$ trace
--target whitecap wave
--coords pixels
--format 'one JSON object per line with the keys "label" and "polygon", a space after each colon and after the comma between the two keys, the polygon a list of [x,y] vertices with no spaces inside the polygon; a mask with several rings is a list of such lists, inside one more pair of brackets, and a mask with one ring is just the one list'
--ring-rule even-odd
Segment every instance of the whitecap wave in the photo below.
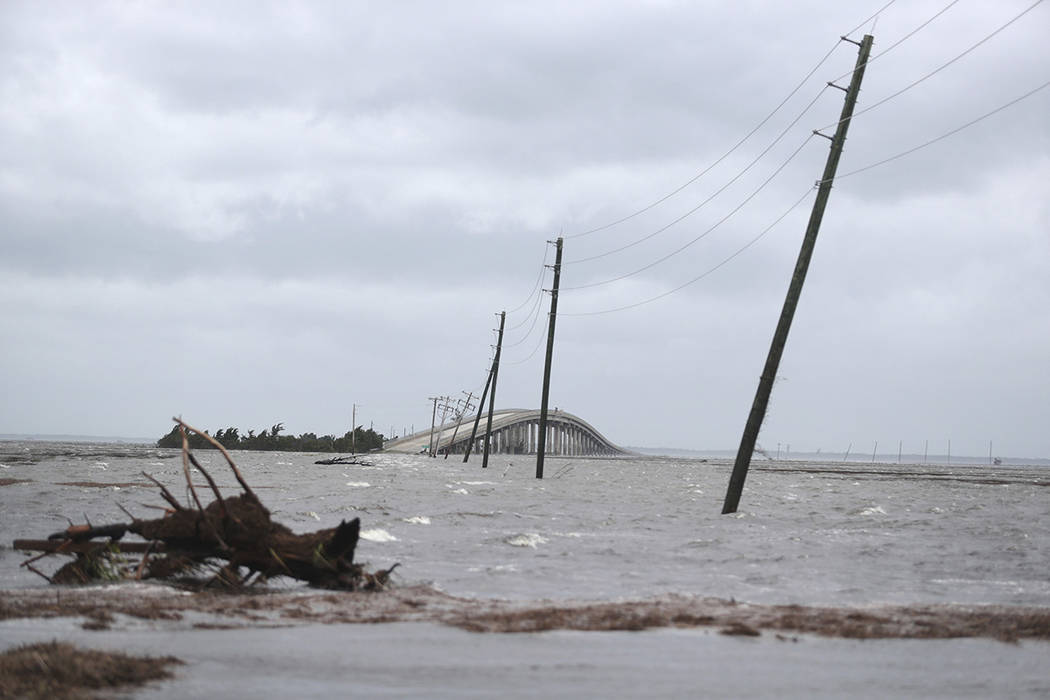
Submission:
{"label": "whitecap wave", "polygon": [[351,481],[346,483],[347,487],[360,488],[366,488],[370,487],[370,482],[363,482]]}
{"label": "whitecap wave", "polygon": [[380,528],[362,530],[360,533],[360,538],[373,542],[385,542],[398,541],[398,538],[387,531]]}
{"label": "whitecap wave", "polygon": [[548,543],[548,539],[537,533],[520,533],[508,537],[504,539],[505,543],[512,546],[536,548],[540,544]]}
{"label": "whitecap wave", "polygon": [[406,518],[402,518],[403,522],[414,524],[428,525],[431,524],[430,518],[426,516],[414,516]]}
{"label": "whitecap wave", "polygon": [[886,511],[878,505],[867,507],[854,512],[855,514],[864,516],[877,515],[887,515]]}

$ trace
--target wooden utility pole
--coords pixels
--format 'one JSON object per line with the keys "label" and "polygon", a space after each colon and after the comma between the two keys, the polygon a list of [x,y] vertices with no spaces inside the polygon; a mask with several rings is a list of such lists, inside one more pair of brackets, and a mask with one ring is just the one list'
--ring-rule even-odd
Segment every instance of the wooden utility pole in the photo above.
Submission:
{"label": "wooden utility pole", "polygon": [[466,399],[458,413],[456,426],[454,430],[452,438],[446,449],[444,459],[448,459],[449,454],[455,442],[462,421],[463,415],[473,407],[470,401],[472,397],[472,392],[469,392]]}
{"label": "wooden utility pole", "polygon": [[502,311],[500,314],[500,322],[491,378],[491,390],[489,396],[489,407],[483,453],[483,457],[482,468],[487,468],[491,440],[492,438],[492,425],[496,390],[502,342],[503,338],[506,312]]}
{"label": "wooden utility pole", "polygon": [[440,441],[444,431],[444,426],[446,422],[449,411],[453,409],[450,396],[444,396],[439,398],[443,403],[439,406],[442,410],[442,416],[437,431],[436,440],[432,447],[430,456],[435,459],[439,449]]}
{"label": "wooden utility pole", "polygon": [[352,419],[351,442],[351,453],[356,455],[356,402],[352,406]]}
{"label": "wooden utility pole", "polygon": [[436,418],[437,403],[441,397],[428,397],[428,400],[433,400],[432,423],[430,434],[430,438],[428,448],[428,455],[433,456],[432,454],[434,443],[434,433]]}
{"label": "wooden utility pole", "polygon": [[726,514],[736,512],[758,435],[767,410],[770,395],[808,269],[824,212],[830,193],[873,41],[872,35],[865,35],[860,43],[857,60],[850,85],[846,90],[845,100],[835,135],[831,139],[830,151],[790,285],[785,300],[736,457],[722,512]]}
{"label": "wooden utility pole", "polygon": [[559,237],[556,241],[556,257],[553,269],[553,283],[551,291],[551,302],[545,364],[543,382],[537,448],[536,478],[543,479],[543,473],[545,453],[549,396],[549,389],[554,340],[563,243],[563,238]]}
{"label": "wooden utility pole", "polygon": [[477,434],[482,412],[488,393],[492,379],[495,365],[490,368],[484,388],[479,400],[478,409],[479,409],[475,419],[470,439],[468,442],[464,455],[463,462],[467,462],[471,453]]}

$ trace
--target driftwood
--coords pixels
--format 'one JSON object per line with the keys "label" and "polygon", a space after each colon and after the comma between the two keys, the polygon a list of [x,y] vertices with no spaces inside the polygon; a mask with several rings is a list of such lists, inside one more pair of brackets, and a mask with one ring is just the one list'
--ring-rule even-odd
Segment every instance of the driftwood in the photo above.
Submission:
{"label": "driftwood", "polygon": [[339,456],[341,457],[336,457],[317,460],[314,463],[318,465],[351,465],[374,466],[374,463],[367,461],[361,461],[355,456]]}
{"label": "driftwood", "polygon": [[[375,590],[385,586],[394,567],[371,574],[353,560],[360,529],[360,520],[343,521],[336,527],[298,535],[272,519],[270,513],[247,484],[228,452],[208,435],[175,418],[183,437],[182,457],[185,477],[194,505],[186,507],[149,474],[143,474],[158,486],[169,507],[164,517],[103,525],[71,525],[68,529],[52,534],[47,541],[16,540],[13,547],[44,552],[22,564],[39,574],[31,565],[38,559],[58,552],[77,556],[47,579],[54,583],[81,583],[101,579],[146,579],[169,578],[218,568],[209,582],[234,587],[266,580],[275,576],[289,576],[322,588],[350,590]],[[210,475],[189,452],[187,430],[202,436],[221,451],[244,492],[236,496],[224,498]],[[216,500],[203,507],[191,479],[191,464],[205,477]],[[122,538],[129,533],[141,537],[145,541],[124,543]],[[137,562],[127,555],[142,553]]]}

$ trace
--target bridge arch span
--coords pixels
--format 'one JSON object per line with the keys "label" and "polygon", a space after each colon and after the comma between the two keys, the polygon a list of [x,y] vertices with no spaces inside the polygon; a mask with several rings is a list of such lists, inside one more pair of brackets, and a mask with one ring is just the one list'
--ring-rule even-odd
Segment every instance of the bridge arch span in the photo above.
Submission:
{"label": "bridge arch span", "polygon": [[[552,456],[610,456],[631,454],[610,441],[583,419],[566,411],[552,410],[548,412],[545,454]],[[490,440],[490,454],[536,454],[539,436],[540,411],[531,409],[505,409],[494,412]],[[466,450],[476,416],[464,417],[457,432],[455,422],[448,423],[434,431],[439,452],[451,447],[452,454],[461,454]],[[384,451],[407,453],[419,453],[428,450],[431,437],[430,431],[426,430],[386,443]],[[483,414],[472,452],[482,452],[484,444],[487,414]]]}

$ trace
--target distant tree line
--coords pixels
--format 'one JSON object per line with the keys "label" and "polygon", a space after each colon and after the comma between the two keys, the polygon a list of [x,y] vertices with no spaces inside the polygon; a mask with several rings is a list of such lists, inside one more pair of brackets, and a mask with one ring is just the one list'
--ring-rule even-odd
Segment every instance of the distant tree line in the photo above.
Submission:
{"label": "distant tree line", "polygon": [[[283,424],[279,423],[257,433],[251,429],[243,436],[235,426],[208,433],[227,449],[268,451],[329,452],[350,453],[352,446],[356,452],[366,452],[383,447],[384,436],[371,429],[365,430],[358,426],[353,432],[349,431],[337,438],[333,435],[318,436],[313,433],[304,433],[298,436],[281,434],[284,430]],[[169,433],[157,441],[157,447],[182,447],[182,438],[176,425]],[[192,449],[214,449],[212,445],[200,435],[190,434],[187,439]]]}

